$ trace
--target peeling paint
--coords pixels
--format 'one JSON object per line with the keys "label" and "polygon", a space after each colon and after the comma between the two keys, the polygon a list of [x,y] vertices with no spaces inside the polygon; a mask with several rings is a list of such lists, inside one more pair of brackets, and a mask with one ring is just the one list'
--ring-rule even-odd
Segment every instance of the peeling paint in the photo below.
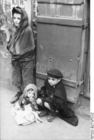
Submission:
{"label": "peeling paint", "polygon": [[[53,2],[52,0],[50,4],[39,4],[38,8],[40,5],[38,16],[53,17],[59,17],[66,18],[77,19],[81,19],[82,15],[83,14],[81,14],[83,9],[82,5],[77,5],[79,6],[75,5],[68,5],[69,4],[73,4],[74,0],[70,0],[72,1],[68,1],[68,3],[65,3],[66,4],[65,6],[63,1],[63,4],[61,5],[57,4],[53,4]],[[57,1],[60,2],[60,0]],[[66,9],[66,14],[65,12]]]}
{"label": "peeling paint", "polygon": [[72,16],[73,15],[72,17],[75,19],[79,19],[78,15],[81,10],[81,7],[79,6],[73,6],[75,5],[72,6],[73,12]]}
{"label": "peeling paint", "polygon": [[60,17],[60,9],[61,5],[57,5],[56,8],[56,16]]}
{"label": "peeling paint", "polygon": [[74,3],[74,0],[68,0],[70,1],[67,3],[72,4]]}
{"label": "peeling paint", "polygon": [[56,8],[55,4],[50,4],[51,14],[51,16],[54,16],[55,10],[55,6]]}

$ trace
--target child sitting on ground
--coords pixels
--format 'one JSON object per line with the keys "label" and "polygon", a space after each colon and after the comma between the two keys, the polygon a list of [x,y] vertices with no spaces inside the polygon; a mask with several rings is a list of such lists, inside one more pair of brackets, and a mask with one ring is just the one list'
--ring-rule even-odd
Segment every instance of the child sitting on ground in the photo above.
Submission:
{"label": "child sitting on ground", "polygon": [[37,88],[34,84],[30,84],[27,86],[26,87],[23,94],[20,98],[18,102],[18,103],[23,110],[25,110],[25,106],[29,104],[30,104],[31,107],[33,111],[37,111],[38,109],[37,102],[36,104],[37,94]]}
{"label": "child sitting on ground", "polygon": [[39,117],[38,114],[38,109],[36,101],[37,97],[37,88],[34,84],[31,84],[27,85],[24,91],[24,92],[20,98],[15,104],[14,108],[12,110],[12,114],[15,115],[15,119],[17,123],[17,124],[22,125],[26,125],[31,123],[35,121],[35,122],[40,123],[38,122],[42,122]]}
{"label": "child sitting on ground", "polygon": [[[46,80],[45,79],[45,84],[41,89],[38,96],[37,100],[37,104],[42,107],[44,108],[39,115],[41,117],[48,115],[47,120],[50,122],[52,122],[57,114],[60,115],[60,118],[64,117],[67,118],[75,117],[74,114],[74,112],[70,109],[68,107],[66,93],[65,88],[62,81],[62,77],[63,77],[61,72],[59,70],[55,69],[52,69],[47,72],[47,76],[48,76]],[[71,123],[71,121],[70,120],[66,120],[67,122],[70,121],[69,123]],[[75,125],[77,124],[72,124]]]}

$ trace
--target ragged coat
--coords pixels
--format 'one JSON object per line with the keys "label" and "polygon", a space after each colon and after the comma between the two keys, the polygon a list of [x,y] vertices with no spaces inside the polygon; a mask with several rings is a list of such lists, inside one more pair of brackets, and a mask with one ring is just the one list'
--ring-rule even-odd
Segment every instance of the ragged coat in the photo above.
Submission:
{"label": "ragged coat", "polygon": [[54,87],[50,86],[48,82],[48,79],[47,81],[46,79],[45,84],[41,89],[41,92],[40,93],[45,100],[47,102],[51,103],[53,105],[56,110],[67,110],[67,100],[65,88],[62,82],[62,80]]}
{"label": "ragged coat", "polygon": [[[34,54],[33,52],[35,48],[33,34],[32,30],[28,22],[28,17],[26,11],[22,9],[18,8],[16,10],[20,11],[22,19],[21,17],[21,21],[20,24],[18,28],[14,33],[8,44],[8,48],[11,53],[12,54],[14,59],[23,57],[27,57],[25,56],[31,53]],[[12,13],[13,15],[13,10]],[[32,56],[33,58],[33,55]]]}

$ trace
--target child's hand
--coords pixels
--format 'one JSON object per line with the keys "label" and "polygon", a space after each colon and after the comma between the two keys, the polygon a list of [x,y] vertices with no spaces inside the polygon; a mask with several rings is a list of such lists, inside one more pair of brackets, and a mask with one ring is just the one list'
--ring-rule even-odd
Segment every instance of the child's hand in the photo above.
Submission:
{"label": "child's hand", "polygon": [[25,104],[25,99],[23,99],[22,102],[22,104]]}

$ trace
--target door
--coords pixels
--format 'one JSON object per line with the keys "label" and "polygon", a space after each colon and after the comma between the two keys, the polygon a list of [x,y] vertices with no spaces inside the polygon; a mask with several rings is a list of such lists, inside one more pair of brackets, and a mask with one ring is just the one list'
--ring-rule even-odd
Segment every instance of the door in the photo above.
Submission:
{"label": "door", "polygon": [[58,0],[38,0],[37,3],[37,48],[36,52],[37,56],[36,65],[36,70],[37,84],[39,88],[43,85],[47,70],[54,68],[55,68],[59,69],[62,73],[65,86],[67,94],[68,101],[75,103],[76,103],[79,96],[83,91],[83,77],[85,69],[86,60],[87,54],[86,56],[87,46],[87,31],[88,27],[87,16],[87,1],[85,0],[62,0],[64,1]]}

